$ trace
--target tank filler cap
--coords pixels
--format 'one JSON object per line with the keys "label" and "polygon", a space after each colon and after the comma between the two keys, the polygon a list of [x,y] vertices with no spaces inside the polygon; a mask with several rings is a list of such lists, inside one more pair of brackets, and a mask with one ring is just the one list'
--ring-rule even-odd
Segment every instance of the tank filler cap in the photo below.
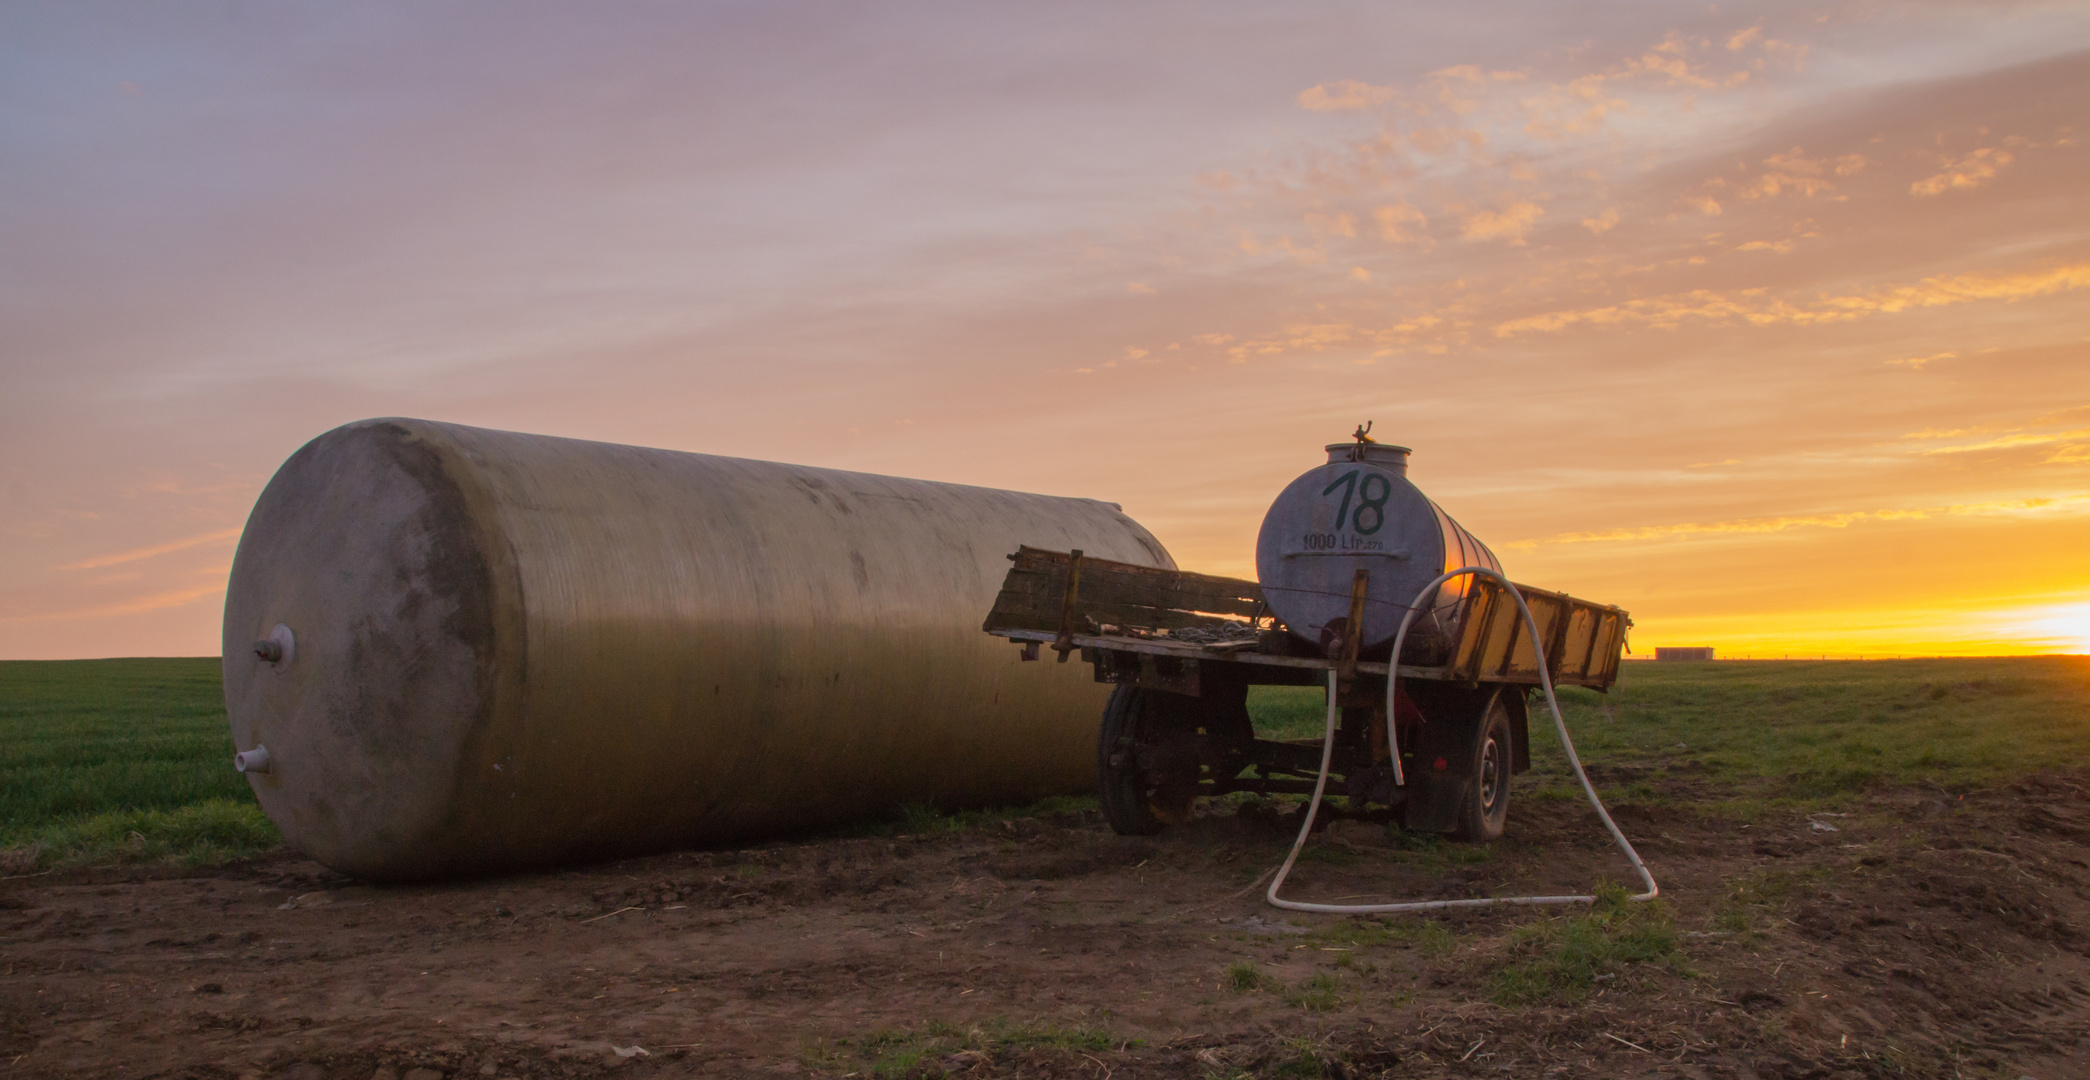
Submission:
{"label": "tank filler cap", "polygon": [[270,756],[266,746],[258,745],[254,749],[235,754],[233,762],[237,771],[244,773],[268,773],[270,769]]}
{"label": "tank filler cap", "polygon": [[1409,447],[1365,441],[1350,441],[1325,445],[1329,464],[1360,462],[1372,464],[1397,475],[1406,476],[1410,451]]}

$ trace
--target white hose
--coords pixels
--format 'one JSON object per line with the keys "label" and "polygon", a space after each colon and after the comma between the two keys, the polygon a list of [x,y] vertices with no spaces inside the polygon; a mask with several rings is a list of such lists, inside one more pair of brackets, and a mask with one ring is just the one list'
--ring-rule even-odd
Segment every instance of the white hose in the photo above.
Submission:
{"label": "white hose", "polygon": [[[1386,721],[1397,786],[1405,786],[1396,729],[1395,700],[1400,652],[1410,625],[1442,583],[1468,574],[1494,580],[1508,590],[1525,621],[1538,663],[1541,684],[1569,763],[1583,789],[1618,847],[1624,852],[1646,885],[1646,891],[1628,898],[1643,902],[1655,898],[1660,891],[1645,864],[1602,804],[1577,755],[1560,710],[1545,659],[1541,652],[1537,624],[1518,588],[1498,572],[1485,567],[1468,566],[1444,573],[1426,586],[1409,607],[1396,634],[1388,665]],[[1297,839],[1269,886],[1265,900],[1275,907],[1297,911],[1344,914],[1391,913],[1495,905],[1552,905],[1595,902],[1593,895],[1499,897],[1357,905],[1307,903],[1282,899],[1277,895],[1308,839],[1328,781],[1339,714],[1337,672],[1331,668],[1328,678],[1326,731],[1319,775]]]}

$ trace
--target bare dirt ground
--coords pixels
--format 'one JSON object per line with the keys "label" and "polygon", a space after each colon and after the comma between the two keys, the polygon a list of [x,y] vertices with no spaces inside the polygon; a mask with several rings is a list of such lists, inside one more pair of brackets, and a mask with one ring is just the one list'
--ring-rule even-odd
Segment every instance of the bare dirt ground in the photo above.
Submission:
{"label": "bare dirt ground", "polygon": [[[1676,962],[1607,969],[1583,1001],[1506,1007],[1491,1001],[1496,970],[1534,948],[1534,930],[1562,912],[1510,908],[1423,920],[1288,915],[1266,906],[1251,882],[1280,859],[1290,836],[1273,814],[1220,812],[1148,841],[1117,838],[1090,814],[1019,819],[953,832],[666,855],[541,875],[418,887],[361,886],[290,855],[210,871],[63,871],[0,883],[0,1076],[381,1078],[773,1075],[1232,1076],[2090,1077],[2090,783],[2077,774],[1960,796],[1915,790],[1877,796],[1865,813],[1839,817],[1772,812],[1747,825],[1683,808],[1625,807],[1617,816],[1660,878],[1681,944]],[[1412,842],[1362,822],[1338,822],[1287,894],[1314,899],[1473,896],[1492,890],[1573,891],[1630,874],[1585,806],[1524,801],[1492,858]]]}

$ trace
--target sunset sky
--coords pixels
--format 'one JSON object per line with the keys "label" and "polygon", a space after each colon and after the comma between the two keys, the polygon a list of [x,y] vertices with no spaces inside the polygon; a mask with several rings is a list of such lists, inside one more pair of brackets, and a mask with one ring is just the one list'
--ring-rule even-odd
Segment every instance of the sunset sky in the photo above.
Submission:
{"label": "sunset sky", "polygon": [[214,654],[231,551],[254,498],[288,453],[334,424],[394,415],[1120,501],[1191,569],[1252,577],[1256,527],[1275,493],[1359,423],[1415,450],[1411,477],[1529,583],[1629,608],[1635,646],[1715,645],[1724,657],[2090,651],[2090,6],[2080,4],[1381,3],[1319,5],[7,3],[0,19],[0,658]]}

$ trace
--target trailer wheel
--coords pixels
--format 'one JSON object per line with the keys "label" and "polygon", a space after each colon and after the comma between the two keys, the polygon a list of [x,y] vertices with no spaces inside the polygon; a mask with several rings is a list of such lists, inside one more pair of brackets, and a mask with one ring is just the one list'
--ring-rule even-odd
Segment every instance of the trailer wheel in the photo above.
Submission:
{"label": "trailer wheel", "polygon": [[1170,823],[1187,819],[1196,795],[1196,774],[1190,773],[1187,784],[1172,776],[1157,779],[1150,775],[1150,760],[1159,731],[1153,694],[1129,683],[1117,686],[1103,714],[1098,741],[1099,795],[1105,817],[1115,832],[1122,835],[1152,835]]}
{"label": "trailer wheel", "polygon": [[1501,694],[1491,697],[1482,721],[1477,724],[1468,762],[1467,781],[1459,806],[1454,838],[1468,842],[1485,842],[1499,839],[1505,830],[1515,753],[1509,709]]}

